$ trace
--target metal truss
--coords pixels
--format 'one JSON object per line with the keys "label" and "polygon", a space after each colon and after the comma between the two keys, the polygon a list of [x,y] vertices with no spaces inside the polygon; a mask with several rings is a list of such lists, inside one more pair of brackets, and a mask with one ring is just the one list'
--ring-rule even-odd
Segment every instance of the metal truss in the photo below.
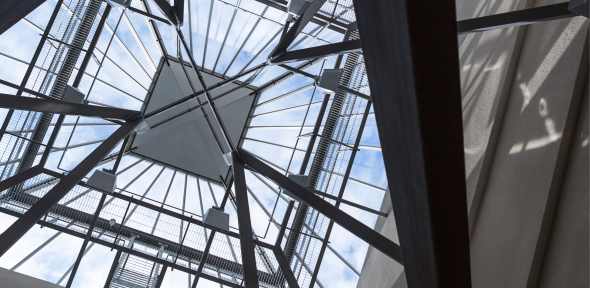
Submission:
{"label": "metal truss", "polygon": [[[312,275],[310,287],[316,284],[319,269],[334,223],[339,225],[404,266],[409,287],[470,287],[469,249],[467,235],[463,151],[456,35],[535,23],[575,16],[563,3],[456,22],[454,1],[447,0],[434,3],[375,0],[353,1],[358,22],[342,23],[319,12],[327,1],[314,0],[301,17],[285,26],[281,37],[267,62],[245,69],[278,36],[279,31],[239,73],[231,77],[224,77],[246,43],[248,36],[223,73],[223,81],[208,87],[192,54],[192,39],[186,40],[179,26],[183,23],[184,1],[154,0],[168,20],[152,15],[149,5],[142,0],[143,10],[129,9],[147,18],[163,58],[167,62],[168,56],[154,20],[173,26],[203,89],[197,92],[191,82],[192,94],[148,114],[117,108],[59,102],[61,89],[54,90],[48,95],[25,87],[33,70],[63,2],[59,0],[20,86],[0,79],[1,84],[17,89],[16,95],[0,94],[0,107],[10,110],[0,132],[28,142],[26,157],[31,165],[21,165],[18,173],[0,181],[0,211],[19,218],[0,237],[0,257],[37,223],[60,231],[13,267],[13,271],[62,232],[84,240],[65,287],[70,287],[90,242],[118,249],[105,288],[123,272],[125,264],[133,256],[153,263],[149,281],[159,288],[168,267],[195,275],[192,288],[203,278],[231,287],[300,287],[290,263],[295,259]],[[351,148],[349,161],[344,174],[326,170],[323,165],[327,151],[315,151],[312,166],[316,173],[329,172],[344,179],[337,195],[315,190],[316,183],[306,188],[286,177],[289,168],[272,167],[260,158],[241,147],[246,137],[242,137],[239,143],[232,143],[213,100],[228,94],[212,97],[211,92],[230,83],[239,84],[238,89],[248,85],[267,65],[278,65],[289,71],[251,92],[257,95],[296,74],[317,78],[304,70],[330,56],[350,53],[346,64],[355,69],[361,51],[372,95],[360,92],[362,87],[339,86],[341,98],[325,96],[323,101],[306,105],[322,105],[307,150],[268,142],[264,143],[306,153],[300,174],[305,174],[320,128],[328,131],[333,123],[322,123],[326,111],[331,118],[343,116],[336,107],[345,95],[352,95],[365,101],[360,127],[352,144],[332,139],[332,134],[320,138],[320,142]],[[117,193],[93,190],[82,180],[91,170],[107,161],[116,161],[111,173],[117,175],[139,163],[142,159],[117,173],[122,156],[131,152],[127,144],[130,135],[145,119],[196,98],[203,112],[206,103],[213,113],[214,122],[207,119],[209,127],[217,126],[222,132],[223,144],[218,140],[220,153],[232,153],[232,172],[228,178],[224,197],[219,207],[223,209],[228,201],[236,208],[240,232],[226,231],[210,226],[191,216],[176,212],[146,200],[146,195],[163,172],[163,167],[144,195],[130,195],[125,189],[152,167],[154,162]],[[398,245],[339,209],[341,202],[385,218],[384,213],[342,199],[352,166],[371,107],[374,107],[400,241]],[[65,115],[101,118],[121,126],[65,176],[44,167],[60,127],[72,124],[63,123]],[[252,229],[248,200],[249,189],[245,177],[246,169],[256,171],[254,175],[281,197],[283,193],[298,201],[289,201],[287,211],[280,225],[263,209],[280,231],[274,245],[258,240]],[[105,22],[112,7],[106,6],[87,50],[82,49],[94,20],[75,16],[87,26],[68,49],[69,71],[47,73],[58,79],[69,79],[81,51],[87,51],[72,86],[78,87],[96,47],[101,29],[106,25],[115,39],[115,33]],[[288,50],[309,22],[337,31],[346,32],[346,41],[307,49]],[[46,121],[44,129],[31,129],[28,133],[38,133],[30,139],[7,129],[12,114],[18,110],[43,113],[50,121],[53,114],[60,114],[55,125]],[[284,236],[295,202],[300,203],[294,219],[305,218],[309,208],[331,220],[324,238],[306,223],[294,220],[288,236]],[[312,270],[295,248],[301,235],[322,239],[319,259]],[[180,221],[178,241],[153,234],[160,217],[170,217]],[[10,17],[0,17],[0,34],[43,2],[10,3],[20,5]],[[151,234],[136,227],[128,220],[139,211],[157,214]],[[212,254],[212,247],[222,240],[230,245],[232,260]],[[252,109],[313,87],[309,85],[255,105]],[[84,198],[93,203],[90,211],[70,204]],[[428,4],[437,11],[429,20],[419,15]],[[285,12],[285,2],[256,0]],[[31,166],[41,145],[45,148],[38,166]],[[202,250],[191,244],[202,236],[206,243]],[[112,210],[112,206],[127,207],[122,217]],[[284,190],[276,192],[263,178],[272,181]],[[101,2],[96,0],[91,14],[96,17]],[[256,115],[251,112],[248,118],[295,108],[291,107]],[[46,145],[43,140],[49,126],[54,126]],[[293,68],[283,63],[310,60]],[[232,247],[239,241],[241,261]],[[122,141],[121,149],[117,154],[108,155]],[[121,218],[118,224],[112,224],[107,216]],[[251,74],[248,81],[236,82],[239,78]],[[197,96],[205,94],[207,101],[201,102]],[[261,128],[247,122],[245,128]],[[221,49],[216,58],[214,71],[221,54]],[[314,235],[303,234],[303,227]],[[337,68],[341,65],[342,57],[338,57]],[[436,147],[424,143],[438,142]],[[178,46],[181,64],[183,54]],[[437,61],[430,61],[433,52]],[[23,92],[35,97],[23,97]],[[430,97],[442,93],[444,97]]]}

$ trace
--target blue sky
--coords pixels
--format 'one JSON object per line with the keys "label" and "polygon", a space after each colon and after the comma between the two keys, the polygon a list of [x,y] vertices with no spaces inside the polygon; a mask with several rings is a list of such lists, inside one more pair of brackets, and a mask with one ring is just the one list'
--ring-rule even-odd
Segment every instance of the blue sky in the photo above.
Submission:
{"label": "blue sky", "polygon": [[[286,14],[252,0],[231,1],[191,0],[192,30],[187,23],[181,28],[186,36],[192,31],[193,55],[198,64],[216,72],[230,76],[264,61],[278,41],[277,33],[286,19]],[[95,103],[136,110],[140,110],[161,55],[144,16],[129,12],[122,16],[120,9],[113,9],[94,53],[102,67],[92,60],[86,72],[93,76],[100,69],[98,77],[85,76],[79,88]],[[298,139],[300,125],[311,126],[301,130],[301,135],[310,132],[316,120],[323,94],[311,87],[300,92],[257,108],[254,115],[302,105],[297,109],[255,117],[250,126],[298,126],[285,128],[251,128],[246,137],[270,142],[306,150],[309,138]],[[0,36],[0,78],[13,83],[20,84],[42,33],[56,4],[56,0],[49,0],[20,22]],[[379,210],[387,183],[380,149],[361,149],[357,154],[350,176],[360,181],[348,181],[343,198]],[[74,261],[82,240],[63,234],[15,271],[56,283]],[[115,253],[108,248],[95,244],[83,261],[74,283],[76,287],[102,287]],[[277,195],[252,174],[246,172],[248,185],[261,203],[262,207],[250,196],[250,204],[255,234],[263,236],[269,224],[269,219],[263,207],[269,212],[273,210]],[[58,148],[105,139],[119,126],[113,125],[76,126],[66,126],[61,129],[55,144]],[[336,224],[329,244],[360,272],[368,245]],[[322,265],[318,278],[325,287],[355,287],[358,276],[329,249],[323,259],[331,265]],[[245,140],[244,147],[252,152],[293,173],[298,173],[304,153],[296,151],[289,167],[292,150],[249,140]],[[0,267],[9,268],[57,232],[52,229],[35,227],[0,260]],[[303,31],[317,38],[300,35],[291,49],[299,49],[342,41],[343,35],[310,23]],[[98,143],[51,154],[47,168],[70,170],[96,147]],[[199,181],[200,188],[209,191],[199,200],[196,193],[197,179],[188,175],[186,211],[202,216],[201,203],[206,211],[214,202],[205,181]],[[262,93],[259,103],[312,84],[312,80],[302,76],[296,76]],[[141,195],[163,167],[156,164],[125,189]],[[177,173],[172,184],[171,193],[166,200],[167,205],[182,208],[185,174]],[[166,169],[146,196],[162,202],[173,174],[171,169]],[[370,115],[361,139],[361,145],[380,146],[374,117]],[[178,48],[174,29],[158,22],[158,27],[169,54],[176,55]],[[149,162],[144,161],[118,176],[118,187],[123,188],[136,176],[149,166]],[[371,227],[375,226],[376,216],[342,204],[341,209]],[[287,71],[283,68],[272,66],[265,69],[251,84],[258,86]],[[163,288],[187,284],[187,274],[176,270],[167,272]],[[334,68],[335,57],[331,57],[306,70],[316,76],[323,68]],[[67,116],[65,123],[84,123],[109,124],[103,119]],[[280,199],[273,217],[280,223],[285,212],[286,202]],[[6,229],[16,218],[1,214],[0,231]],[[266,239],[273,244],[277,231],[275,225],[270,225]],[[127,155],[123,160],[119,171],[138,160]],[[213,192],[218,202],[223,194],[223,189],[213,183]],[[201,279],[198,287],[218,287],[214,283]],[[14,94],[16,90],[0,85],[1,93]],[[234,210],[229,208],[232,218],[231,225],[237,227]],[[156,15],[162,16],[153,2],[149,2]],[[0,109],[0,118],[4,118],[7,111]],[[211,22],[207,19],[213,2]],[[140,8],[138,0],[134,0],[132,6]],[[243,41],[255,26],[247,42]],[[236,8],[230,5],[237,5],[251,13]],[[185,61],[188,54],[181,48]],[[261,14],[267,19],[260,18],[252,13]]]}

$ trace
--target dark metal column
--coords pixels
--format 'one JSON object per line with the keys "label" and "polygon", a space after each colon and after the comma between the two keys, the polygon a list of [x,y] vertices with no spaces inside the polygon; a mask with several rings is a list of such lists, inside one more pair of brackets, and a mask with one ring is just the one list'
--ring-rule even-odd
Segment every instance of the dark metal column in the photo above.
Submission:
{"label": "dark metal column", "polygon": [[122,252],[121,250],[117,250],[116,254],[115,256],[110,270],[106,281],[104,287],[104,288],[108,288],[109,287],[114,275],[116,271],[116,269],[119,263],[119,260],[121,256]]}
{"label": "dark metal column", "polygon": [[238,222],[243,266],[245,287],[250,288],[257,288],[259,287],[254,247],[253,234],[251,223],[248,200],[248,194],[245,179],[244,163],[242,163],[236,151],[235,150],[232,154],[233,161],[232,166],[234,178]]}
{"label": "dark metal column", "polygon": [[29,0],[25,1],[19,0],[2,0],[0,3],[0,7],[3,7],[0,10],[0,35],[10,28],[19,21],[39,6],[45,2],[45,0]]}
{"label": "dark metal column", "polygon": [[466,192],[461,95],[455,0],[424,1],[355,0],[354,4],[366,66],[395,218],[401,246],[408,287],[471,287],[468,223]]}
{"label": "dark metal column", "polygon": [[160,288],[162,284],[163,280],[165,276],[166,271],[168,267],[167,265],[163,265],[160,272],[158,276],[157,282],[155,286],[155,288]]}

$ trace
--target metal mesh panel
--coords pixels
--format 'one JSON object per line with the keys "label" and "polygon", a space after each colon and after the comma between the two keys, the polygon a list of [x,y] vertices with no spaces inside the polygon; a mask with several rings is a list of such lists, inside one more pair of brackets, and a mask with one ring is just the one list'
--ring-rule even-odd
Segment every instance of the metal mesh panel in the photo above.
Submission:
{"label": "metal mesh panel", "polygon": [[352,0],[327,0],[318,12],[320,15],[326,16],[335,20],[342,23],[349,24],[356,21],[356,16],[354,11],[353,2]]}
{"label": "metal mesh panel", "polygon": [[[125,246],[150,256],[159,257],[167,261],[196,271],[202,259],[207,239],[211,236],[211,231],[201,226],[158,211],[108,195],[91,236],[111,244],[116,241],[116,246]],[[87,234],[91,222],[103,193],[78,185],[46,213],[48,214],[42,220],[83,235]],[[202,273],[235,283],[241,283],[243,276],[240,242],[237,237],[216,233]],[[61,180],[43,173],[22,183],[20,190],[8,189],[0,193],[0,208],[13,214],[23,214]],[[284,278],[272,251],[261,247],[256,247],[256,261],[262,287],[282,287]],[[119,267],[117,271],[122,275],[121,281],[112,283],[113,287],[124,287],[122,283],[134,283],[143,287],[141,283],[152,283],[154,276],[146,273],[145,269],[141,271]],[[134,265],[143,267],[138,259]],[[164,246],[161,255],[157,252]],[[134,238],[133,245],[129,245]]]}
{"label": "metal mesh panel", "polygon": [[134,255],[130,255],[126,254],[121,256],[114,274],[109,286],[117,288],[122,287],[141,287],[150,288],[156,285],[158,276],[163,268],[162,265],[158,265],[154,262],[143,259]]}

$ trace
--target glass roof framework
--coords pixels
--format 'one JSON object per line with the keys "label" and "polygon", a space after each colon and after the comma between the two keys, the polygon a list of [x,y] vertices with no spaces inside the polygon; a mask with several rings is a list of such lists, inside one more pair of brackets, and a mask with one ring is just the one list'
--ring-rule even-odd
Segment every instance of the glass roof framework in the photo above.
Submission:
{"label": "glass roof framework", "polygon": [[[135,13],[112,9],[80,86],[89,104],[139,110],[150,86],[164,49],[170,55],[188,57],[170,26],[156,22],[157,33],[144,16]],[[185,2],[185,24],[181,31],[189,36],[191,52],[204,72],[224,78],[234,76],[265,61],[278,41],[288,14],[256,1],[193,0]],[[300,75],[295,75],[260,92],[241,145],[284,174],[298,174],[310,137],[306,137],[314,127],[323,96],[313,85],[313,80]],[[370,114],[360,146],[361,151],[347,181],[343,181],[353,144],[358,136],[367,101],[351,94],[344,94],[334,134],[320,173],[316,189],[336,197],[342,187],[344,199],[378,210],[386,184],[382,164],[378,164],[380,152],[374,122]],[[166,164],[140,158],[131,151],[122,161],[117,191],[164,206],[181,214],[200,218],[208,207],[217,206],[224,193],[222,183],[201,178]],[[43,93],[49,93],[70,46],[71,38],[87,6],[87,2],[71,0],[63,3],[49,37],[54,39],[46,41],[25,87]],[[56,171],[69,171],[117,128],[117,124],[96,118],[67,116],[60,131],[46,167]],[[287,199],[278,186],[262,176],[252,172],[246,172],[254,232],[262,240],[274,241],[287,206]],[[339,285],[330,278],[339,272],[345,284],[354,286],[368,245],[336,225],[334,233],[341,237],[329,237],[324,259],[334,266],[319,270],[316,286],[329,287]],[[310,208],[291,265],[301,287],[308,287],[312,278],[330,221]],[[15,174],[41,115],[34,112],[16,110],[11,118],[1,143],[1,180]],[[187,223],[154,211],[134,212],[124,218],[127,202],[121,199],[109,198],[111,208],[103,210],[106,216],[115,214],[119,222],[127,220],[132,228],[174,243],[180,242]],[[343,34],[310,22],[289,49],[294,50],[343,41]],[[42,11],[52,11],[57,1],[48,1],[1,37],[25,37],[43,33],[49,19]],[[100,193],[78,186],[60,203],[73,209],[92,213],[89,209],[100,197]],[[349,24],[355,20],[351,1],[327,1],[318,13],[340,23]],[[217,234],[211,249],[218,258],[240,263],[239,240]],[[291,72],[278,66],[268,66],[252,80],[252,74],[239,78],[255,87],[260,87]],[[358,55],[348,87],[370,95],[362,58]],[[11,47],[0,50],[3,63],[25,67],[31,62],[32,53],[20,52]],[[24,186],[35,190],[27,194],[44,195],[58,180],[44,174],[28,181]],[[194,225],[188,231],[187,246],[202,251],[210,230]],[[241,271],[228,268],[224,270],[206,265],[203,274],[239,283],[243,277]],[[151,246],[143,246],[142,250],[155,257],[174,258],[187,267],[198,264],[170,249],[160,253]],[[277,274],[274,256],[257,246],[257,261],[259,270]],[[342,209],[372,227],[377,215],[343,204]],[[304,67],[307,72],[318,76],[324,68],[334,68],[335,56]],[[63,222],[52,209],[55,224],[84,232],[89,228],[73,223],[81,220],[72,216],[71,222]],[[86,50],[107,4],[102,4],[84,47]],[[24,78],[24,72],[10,77],[4,71],[0,78],[18,84]],[[18,212],[27,208],[18,203],[4,202],[2,208]],[[234,205],[228,205],[232,227],[238,227]],[[42,143],[47,144],[58,115],[52,119]],[[113,242],[114,229],[97,237]],[[274,286],[283,281],[279,275],[263,283]],[[26,44],[28,52],[34,52],[38,37]],[[153,2],[147,2],[153,14],[163,17]],[[310,170],[319,141],[314,146],[308,166]],[[3,93],[15,93],[15,89],[2,85]],[[318,135],[322,134],[328,115],[324,116]],[[132,6],[143,11],[140,1],[133,1]],[[331,95],[327,110],[332,106],[336,95]],[[44,149],[42,145],[35,163],[39,162]],[[107,162],[96,168],[111,167],[113,162]],[[288,64],[294,68],[305,63],[300,62]],[[158,33],[162,38],[163,48],[158,45]],[[24,31],[23,36],[15,35],[14,31]],[[286,245],[289,229],[282,244]],[[289,226],[294,221],[292,212]]]}

